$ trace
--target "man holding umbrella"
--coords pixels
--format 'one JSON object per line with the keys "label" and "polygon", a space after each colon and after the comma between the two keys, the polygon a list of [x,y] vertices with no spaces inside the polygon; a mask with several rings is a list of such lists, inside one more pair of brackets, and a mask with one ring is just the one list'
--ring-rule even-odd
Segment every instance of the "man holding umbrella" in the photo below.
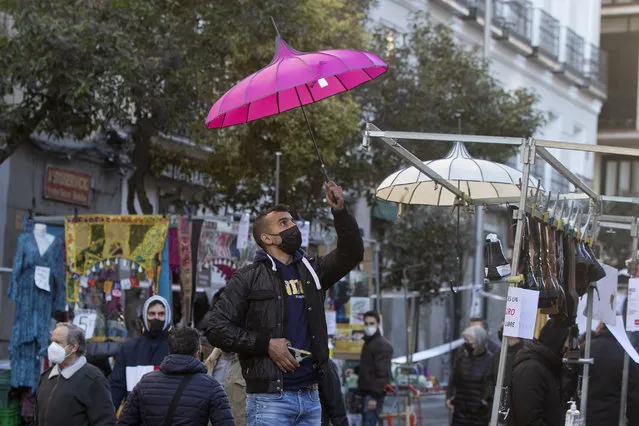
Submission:
{"label": "man holding umbrella", "polygon": [[342,188],[329,181],[326,185],[326,199],[332,209],[337,236],[337,248],[324,257],[308,257],[301,250],[301,234],[295,223],[287,206],[274,206],[258,216],[253,223],[253,237],[262,250],[257,253],[255,262],[237,271],[227,283],[225,293],[212,310],[207,336],[213,346],[238,354],[247,387],[247,425],[319,425],[321,420],[321,409],[318,388],[321,376],[329,373],[329,359],[328,340],[323,300],[325,292],[363,260],[363,243],[357,223],[346,209]]}

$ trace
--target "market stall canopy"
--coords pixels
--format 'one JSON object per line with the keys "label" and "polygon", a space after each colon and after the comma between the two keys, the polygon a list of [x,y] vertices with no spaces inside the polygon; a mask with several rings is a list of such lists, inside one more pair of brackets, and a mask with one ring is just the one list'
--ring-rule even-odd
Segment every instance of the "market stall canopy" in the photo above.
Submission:
{"label": "market stall canopy", "polygon": [[[475,201],[480,203],[484,200],[511,199],[520,197],[520,183],[523,173],[511,167],[491,161],[473,158],[466,149],[463,143],[456,141],[450,152],[442,159],[422,162]],[[449,206],[455,205],[457,196],[414,167],[408,167],[390,175],[379,185],[376,191],[377,198],[384,200],[403,204],[424,205]],[[539,183],[537,179],[530,177],[528,184],[529,193],[533,194]]]}

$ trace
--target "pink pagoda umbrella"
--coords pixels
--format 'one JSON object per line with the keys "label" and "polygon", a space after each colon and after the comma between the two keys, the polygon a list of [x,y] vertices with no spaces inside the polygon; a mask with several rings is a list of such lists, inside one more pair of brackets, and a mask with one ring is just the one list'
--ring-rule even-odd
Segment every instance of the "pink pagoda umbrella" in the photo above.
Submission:
{"label": "pink pagoda umbrella", "polygon": [[303,106],[352,89],[361,84],[374,79],[386,71],[389,66],[374,53],[354,50],[327,50],[309,53],[300,52],[290,47],[281,37],[273,20],[277,35],[275,55],[270,64],[242,80],[217,100],[211,109],[206,120],[207,127],[211,129],[228,127],[256,120],[296,108],[301,107],[326,180],[329,180],[325,167]]}

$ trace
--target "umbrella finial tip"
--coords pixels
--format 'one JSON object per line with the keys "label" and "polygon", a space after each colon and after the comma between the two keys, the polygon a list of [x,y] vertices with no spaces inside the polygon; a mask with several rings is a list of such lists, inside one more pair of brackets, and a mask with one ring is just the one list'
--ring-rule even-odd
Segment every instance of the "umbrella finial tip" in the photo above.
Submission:
{"label": "umbrella finial tip", "polygon": [[277,37],[281,37],[280,33],[274,18],[273,16],[270,16],[270,19],[275,30]]}

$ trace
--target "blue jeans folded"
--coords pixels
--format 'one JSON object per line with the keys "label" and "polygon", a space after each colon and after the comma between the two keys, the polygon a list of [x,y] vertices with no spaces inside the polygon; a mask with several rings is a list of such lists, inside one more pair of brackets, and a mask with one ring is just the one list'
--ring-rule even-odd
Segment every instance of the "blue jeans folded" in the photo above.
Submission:
{"label": "blue jeans folded", "polygon": [[321,423],[321,414],[322,412],[318,390],[303,389],[298,391],[289,391],[265,394],[248,394],[246,411],[247,415],[247,426],[287,426],[291,425],[306,426],[319,426]]}

